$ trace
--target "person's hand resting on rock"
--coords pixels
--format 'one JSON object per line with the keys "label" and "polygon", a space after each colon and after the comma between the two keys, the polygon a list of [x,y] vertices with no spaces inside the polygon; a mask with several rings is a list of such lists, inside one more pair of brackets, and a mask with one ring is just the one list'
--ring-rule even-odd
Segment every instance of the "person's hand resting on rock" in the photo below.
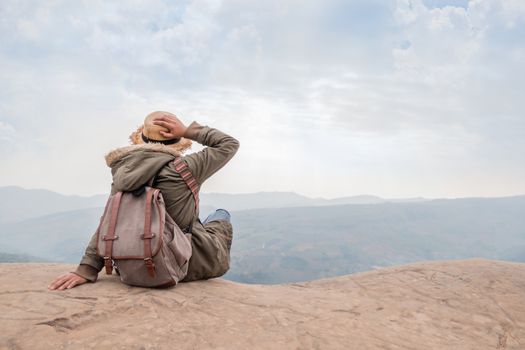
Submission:
{"label": "person's hand resting on rock", "polygon": [[74,273],[71,272],[60,276],[55,279],[48,287],[51,290],[61,290],[70,289],[74,287],[78,286],[87,282],[86,279]]}

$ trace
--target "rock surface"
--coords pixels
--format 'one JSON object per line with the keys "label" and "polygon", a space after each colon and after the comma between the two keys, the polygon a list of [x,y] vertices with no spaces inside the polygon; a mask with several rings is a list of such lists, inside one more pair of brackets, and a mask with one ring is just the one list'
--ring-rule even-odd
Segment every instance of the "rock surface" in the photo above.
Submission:
{"label": "rock surface", "polygon": [[115,276],[100,275],[100,281],[64,292],[46,290],[48,282],[58,274],[71,270],[73,266],[53,264],[0,264],[0,311],[1,323],[0,348],[5,349],[416,349],[525,349],[525,264],[474,259],[461,261],[419,263],[335,278],[284,285],[243,285],[220,279],[182,284],[172,289],[156,290],[129,287],[120,283]]}

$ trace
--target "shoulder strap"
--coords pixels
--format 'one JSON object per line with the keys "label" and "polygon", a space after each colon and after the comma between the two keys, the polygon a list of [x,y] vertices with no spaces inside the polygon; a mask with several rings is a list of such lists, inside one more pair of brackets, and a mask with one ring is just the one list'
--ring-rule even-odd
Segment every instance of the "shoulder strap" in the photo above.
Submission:
{"label": "shoulder strap", "polygon": [[143,233],[142,238],[144,242],[144,261],[150,277],[154,278],[156,276],[155,265],[152,258],[152,250],[151,241],[155,235],[151,232],[152,210],[152,202],[155,195],[155,198],[158,194],[159,190],[151,188],[149,188],[146,194],[145,213],[145,221]]}
{"label": "shoulder strap", "polygon": [[113,269],[112,260],[113,241],[119,238],[115,234],[116,225],[120,206],[122,197],[122,192],[119,192],[114,195],[111,206],[110,215],[110,219],[109,223],[108,234],[102,238],[105,242],[104,264],[106,270],[106,274],[111,275]]}
{"label": "shoulder strap", "polygon": [[199,200],[199,187],[200,187],[198,183],[189,169],[186,163],[182,157],[177,157],[174,161],[169,164],[174,168],[177,173],[179,173],[191,191],[193,195],[195,203],[195,209],[196,213],[198,212]]}

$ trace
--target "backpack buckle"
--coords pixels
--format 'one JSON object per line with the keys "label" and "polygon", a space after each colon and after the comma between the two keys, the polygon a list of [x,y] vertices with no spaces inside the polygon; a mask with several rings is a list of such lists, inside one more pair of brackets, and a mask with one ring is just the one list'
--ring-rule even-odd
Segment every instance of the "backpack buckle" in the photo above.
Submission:
{"label": "backpack buckle", "polygon": [[104,235],[102,238],[102,240],[106,241],[111,240],[116,240],[120,237],[117,235],[110,237],[106,236],[108,235]]}
{"label": "backpack buckle", "polygon": [[105,256],[104,257],[104,264],[106,272],[107,275],[111,275],[113,270],[113,263],[111,257]]}
{"label": "backpack buckle", "polygon": [[151,278],[155,278],[156,274],[155,268],[155,264],[153,262],[151,257],[146,257],[148,258],[144,258],[145,264],[149,274]]}

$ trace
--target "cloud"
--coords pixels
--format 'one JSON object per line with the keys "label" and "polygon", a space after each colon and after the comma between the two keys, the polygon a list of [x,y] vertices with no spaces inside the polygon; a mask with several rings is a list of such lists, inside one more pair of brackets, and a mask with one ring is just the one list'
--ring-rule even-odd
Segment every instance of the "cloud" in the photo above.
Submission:
{"label": "cloud", "polygon": [[[388,196],[506,194],[523,192],[525,167],[519,159],[524,152],[524,102],[519,94],[521,82],[515,77],[525,74],[524,22],[525,10],[521,1],[474,0],[324,1],[169,1],[134,1],[126,6],[103,1],[55,2],[3,1],[0,7],[0,139],[14,138],[13,132],[4,130],[6,125],[24,135],[24,144],[5,153],[7,170],[0,177],[0,184],[17,184],[83,194],[108,191],[109,176],[101,157],[110,149],[125,144],[129,133],[150,110],[166,109],[179,114],[189,122],[194,119],[226,131],[239,138],[243,147],[231,164],[207,183],[207,190],[218,192],[250,192],[264,190],[291,190],[317,196],[370,193]],[[43,169],[38,179],[20,174],[30,161]],[[487,173],[476,187],[466,185],[476,173]],[[280,179],[273,179],[273,169],[280,169]],[[437,175],[447,173],[446,179]]]}
{"label": "cloud", "polygon": [[15,128],[11,125],[7,123],[0,121],[0,153],[3,154],[13,150],[15,148],[16,136],[16,132]]}

